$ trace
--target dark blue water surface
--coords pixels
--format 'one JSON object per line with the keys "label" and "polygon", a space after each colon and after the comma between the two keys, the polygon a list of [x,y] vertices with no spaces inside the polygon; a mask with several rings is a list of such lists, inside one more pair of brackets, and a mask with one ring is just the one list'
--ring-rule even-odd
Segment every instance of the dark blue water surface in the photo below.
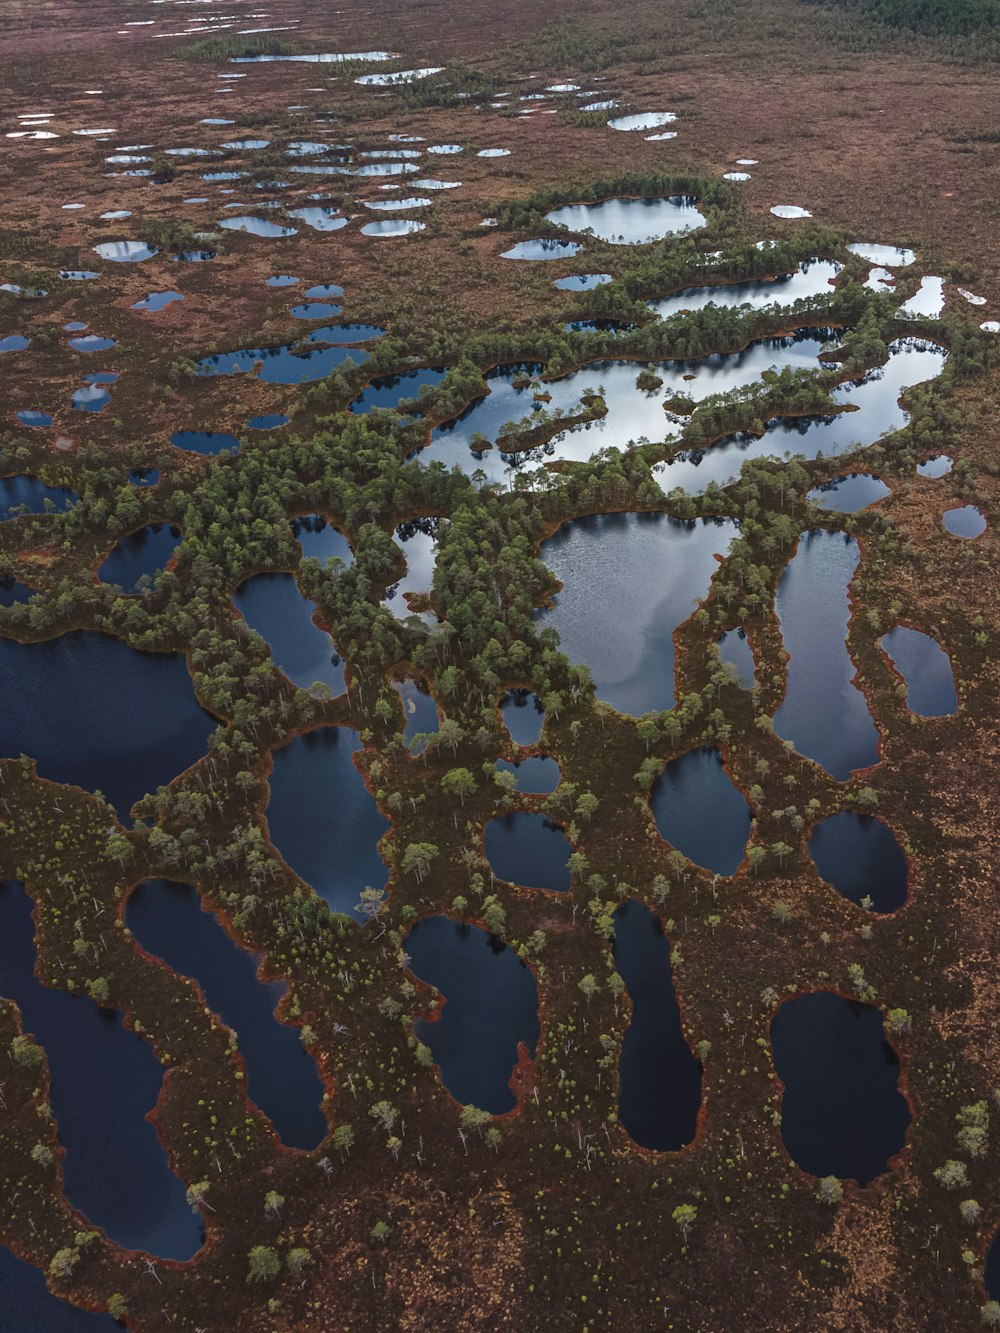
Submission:
{"label": "dark blue water surface", "polygon": [[40,777],[101,791],[124,820],[137,798],[167,783],[205,754],[215,722],[198,704],[182,656],[138,652],[112,636],[86,631],[75,631],[44,643],[23,644],[0,638],[0,684],[6,704],[0,719],[0,754],[14,758],[23,753],[37,759]]}
{"label": "dark blue water surface", "polygon": [[726,773],[720,751],[715,746],[706,746],[671,761],[651,789],[651,807],[660,835],[696,864],[721,875],[733,876],[741,863],[750,831],[751,813],[744,797]]}
{"label": "dark blue water surface", "polygon": [[732,670],[737,684],[744,689],[752,689],[755,684],[755,665],[753,649],[745,630],[739,628],[724,632],[717,641],[720,662]]}
{"label": "dark blue water surface", "polygon": [[118,1011],[105,1010],[85,996],[47,988],[36,979],[32,903],[19,883],[7,882],[0,886],[0,995],[19,1003],[25,1033],[33,1034],[48,1056],[51,1078],[51,1104],[65,1154],[62,1167],[68,1200],[120,1245],[175,1259],[189,1259],[201,1245],[201,1219],[187,1206],[184,1184],[170,1171],[167,1154],[147,1117],[160,1095],[164,1071],[150,1045],[124,1027]]}
{"label": "dark blue water surface", "polygon": [[986,1289],[990,1298],[994,1300],[1000,1300],[1000,1231],[994,1238],[986,1257],[984,1276]]}
{"label": "dark blue water surface", "polygon": [[500,706],[503,720],[515,744],[525,747],[536,744],[540,738],[544,721],[544,711],[537,695],[523,688],[509,690],[503,697]]}
{"label": "dark blue water surface", "polygon": [[18,420],[24,425],[33,428],[45,428],[51,426],[53,418],[49,414],[33,409],[23,409],[16,413]]}
{"label": "dark blue water surface", "polygon": [[906,684],[906,699],[908,708],[918,716],[933,717],[952,715],[957,711],[958,703],[951,660],[939,643],[931,635],[903,626],[897,626],[881,639],[881,646]]}
{"label": "dark blue water surface", "polygon": [[280,413],[270,413],[257,416],[249,419],[247,423],[248,428],[256,430],[273,430],[286,425],[289,419],[287,415]]}
{"label": "dark blue water surface", "polygon": [[421,387],[439,384],[447,372],[442,368],[425,367],[399,375],[383,377],[373,380],[349,406],[352,411],[362,415],[373,408],[394,409],[402,402],[418,398]]}
{"label": "dark blue water surface", "polygon": [[63,512],[77,502],[78,496],[69,489],[49,487],[35,476],[18,475],[0,478],[0,521],[13,517],[12,511],[23,509],[25,513],[38,514],[45,512]]}
{"label": "dark blue water surface", "polygon": [[10,606],[28,601],[33,594],[33,590],[9,574],[2,574],[0,578],[0,606]]}
{"label": "dark blue water surface", "polygon": [[197,891],[190,885],[160,880],[143,882],[129,897],[125,920],[141,947],[178,972],[197,981],[208,1005],[237,1033],[239,1051],[246,1064],[248,1097],[270,1118],[284,1145],[311,1151],[327,1134],[327,1123],[320,1109],[323,1091],[314,1060],[304,1051],[297,1028],[279,1022],[274,1010],[288,988],[283,981],[264,982],[257,978],[258,957],[237,946],[214,914],[203,911]]}
{"label": "dark blue water surface", "polygon": [[553,285],[558,289],[577,292],[586,291],[613,281],[613,275],[606,273],[591,273],[587,274],[571,275],[555,280]]}
{"label": "dark blue water surface", "polygon": [[513,1109],[517,1101],[509,1086],[521,1042],[533,1057],[539,1034],[538,997],[534,976],[509,947],[476,926],[458,923],[442,915],[418,921],[405,943],[411,971],[424,982],[437,988],[446,1000],[436,1020],[417,1019],[414,1033],[430,1048],[446,1088],[457,1101],[500,1115]]}
{"label": "dark blue water surface", "polygon": [[293,534],[298,541],[301,548],[303,558],[314,558],[325,564],[333,558],[339,558],[345,566],[353,564],[354,554],[345,536],[325,518],[321,515],[301,515],[292,520]]}
{"label": "dark blue water surface", "polygon": [[224,450],[239,453],[241,443],[229,433],[191,430],[183,430],[174,433],[171,437],[172,444],[187,451],[207,455],[218,455]]}
{"label": "dark blue water surface", "polygon": [[877,818],[850,812],[841,812],[820,822],[809,838],[808,849],[820,876],[851,901],[859,905],[865,896],[871,897],[873,910],[880,913],[893,912],[904,904],[908,895],[908,868],[904,853],[892,831]]}
{"label": "dark blue water surface", "polygon": [[774,730],[782,739],[791,740],[800,753],[817,762],[839,781],[848,778],[852,772],[878,762],[878,734],[863,693],[855,683],[856,669],[847,649],[846,636],[850,612],[849,586],[861,557],[857,542],[843,534],[816,530],[803,533],[795,554],[782,575],[777,591],[776,608],[785,648],[789,655],[787,693],[774,718]]}
{"label": "dark blue water surface", "polygon": [[889,1160],[903,1148],[911,1114],[899,1087],[899,1061],[894,1049],[884,1040],[882,1014],[875,1008],[824,991],[787,1001],[781,1005],[770,1027],[775,1069],[785,1088],[782,1103],[782,1139],[792,1159],[805,1171],[820,1177],[828,1175],[855,1179],[862,1187],[889,1169]]}
{"label": "dark blue water surface", "polygon": [[560,769],[555,760],[546,756],[531,756],[515,764],[503,759],[497,760],[497,769],[514,775],[517,781],[517,790],[521,792],[547,794],[555,790],[560,781]]}
{"label": "dark blue water surface", "polygon": [[121,539],[101,565],[97,574],[101,582],[119,585],[127,594],[136,591],[140,579],[158,574],[165,568],[183,539],[180,529],[170,524],[154,524],[145,527]]}
{"label": "dark blue water surface", "polygon": [[497,877],[522,886],[563,892],[570,888],[570,873],[566,864],[572,850],[561,827],[540,813],[516,812],[490,821],[485,828],[485,853],[493,872]]}
{"label": "dark blue water surface", "polygon": [[697,600],[707,595],[717,556],[726,553],[738,529],[731,520],[685,522],[660,514],[625,513],[595,516],[567,522],[542,547],[542,558],[563,584],[552,608],[541,611],[538,619],[558,630],[563,653],[590,668],[599,696],[620,711],[637,716],[654,709],[669,709],[674,703],[674,631],[696,611]]}
{"label": "dark blue water surface", "polygon": [[387,868],[378,853],[377,843],[391,825],[380,813],[351,757],[362,747],[355,731],[344,727],[321,728],[296,738],[290,745],[273,753],[274,767],[270,779],[270,799],[266,812],[271,841],[294,871],[338,912],[353,915],[363,887],[383,888],[388,880]]}
{"label": "dark blue water surface", "polygon": [[620,1062],[619,1119],[632,1140],[644,1147],[662,1151],[676,1151],[694,1140],[701,1101],[702,1067],[683,1036],[680,1011],[673,985],[669,944],[659,919],[638,901],[627,901],[615,913],[614,957],[616,969],[625,982],[632,1005],[631,1021],[623,1039]]}
{"label": "dark blue water surface", "polygon": [[0,1289],[3,1293],[0,1320],[4,1333],[114,1333],[122,1327],[108,1315],[88,1312],[61,1300],[49,1291],[43,1273],[33,1265],[19,1259],[5,1246],[0,1243]]}
{"label": "dark blue water surface", "polygon": [[234,602],[249,625],[267,641],[275,663],[295,685],[305,689],[317,681],[325,683],[335,697],[344,692],[344,665],[329,635],[315,623],[316,604],[303,596],[293,575],[285,573],[262,573],[251,577],[236,590]]}
{"label": "dark blue water surface", "polygon": [[151,486],[157,483],[160,475],[158,469],[152,468],[135,468],[128,471],[128,481],[132,484],[138,486]]}

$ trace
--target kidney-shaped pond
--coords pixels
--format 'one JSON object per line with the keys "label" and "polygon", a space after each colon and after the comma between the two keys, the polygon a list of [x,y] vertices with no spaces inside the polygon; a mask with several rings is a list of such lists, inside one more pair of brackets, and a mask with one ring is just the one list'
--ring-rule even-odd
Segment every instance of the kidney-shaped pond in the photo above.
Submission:
{"label": "kidney-shaped pond", "polygon": [[405,948],[411,970],[419,979],[439,990],[445,1001],[434,1019],[418,1019],[414,1033],[430,1048],[446,1088],[457,1101],[499,1115],[514,1109],[517,1100],[509,1085],[523,1045],[527,1057],[533,1057],[539,1034],[538,995],[534,976],[509,947],[477,926],[458,923],[442,915],[420,920],[407,938]]}
{"label": "kidney-shaped pond", "polygon": [[329,727],[303,734],[273,755],[273,769],[269,780],[270,798],[266,813],[271,841],[294,871],[337,912],[354,916],[363,887],[384,888],[389,874],[378,852],[377,842],[391,826],[380,812],[352,758],[362,748],[356,732],[347,727]]}
{"label": "kidney-shaped pond", "polygon": [[298,1029],[279,1022],[274,1010],[288,988],[283,981],[264,982],[257,977],[258,957],[237,946],[215,915],[203,910],[197,891],[190,885],[161,880],[143,882],[128,899],[125,922],[143,949],[164,961],[168,967],[198,983],[209,1006],[237,1033],[239,1051],[246,1065],[248,1096],[271,1120],[283,1144],[308,1151],[318,1146],[327,1133],[327,1123],[320,1109],[323,1091],[314,1061],[303,1048]]}
{"label": "kidney-shaped pond", "polygon": [[263,573],[252,576],[239,587],[233,600],[249,626],[262,636],[270,647],[274,663],[297,687],[306,688],[317,682],[326,685],[334,697],[344,692],[344,665],[329,635],[314,622],[316,604],[303,596],[293,575],[285,573]]}
{"label": "kidney-shaped pond", "polygon": [[50,1104],[65,1152],[63,1170],[66,1193],[71,1203],[121,1245],[173,1259],[189,1259],[201,1245],[201,1218],[188,1207],[183,1182],[170,1170],[167,1153],[148,1117],[160,1094],[164,1072],[150,1045],[124,1027],[120,1013],[103,1009],[87,997],[45,987],[35,975],[35,943],[31,901],[18,882],[0,884],[0,995],[20,1005],[24,1032],[34,1036],[47,1054],[51,1077]]}
{"label": "kidney-shaped pond", "polygon": [[952,715],[957,711],[958,702],[951,659],[935,638],[922,632],[903,626],[897,626],[882,638],[881,647],[905,682],[907,707],[917,716],[936,717]]}
{"label": "kidney-shaped pond", "polygon": [[715,746],[706,746],[671,761],[651,789],[651,807],[660,835],[694,863],[717,874],[731,877],[742,861],[750,829],[751,813],[744,797],[726,773],[720,751]]}
{"label": "kidney-shaped pond", "polygon": [[775,1068],[784,1085],[781,1116],[781,1136],[792,1159],[805,1171],[820,1177],[828,1175],[855,1179],[862,1187],[889,1169],[890,1160],[903,1149],[911,1115],[899,1085],[899,1059],[884,1037],[882,1014],[875,1008],[824,991],[785,1001],[778,1010],[770,1028]]}

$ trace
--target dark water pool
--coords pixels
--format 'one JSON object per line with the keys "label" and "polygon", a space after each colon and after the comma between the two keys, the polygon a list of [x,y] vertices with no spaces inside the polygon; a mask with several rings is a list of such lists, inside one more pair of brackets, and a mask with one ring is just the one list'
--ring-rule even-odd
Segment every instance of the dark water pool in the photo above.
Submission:
{"label": "dark water pool", "polygon": [[198,704],[182,656],[137,652],[112,636],[86,631],[75,631],[44,643],[23,644],[0,638],[0,682],[7,705],[0,720],[0,755],[15,757],[23,753],[37,758],[40,777],[101,791],[124,820],[136,799],[173,779],[205,753],[215,722]]}
{"label": "dark water pool", "polygon": [[344,535],[321,515],[301,515],[292,520],[293,534],[300,544],[303,558],[316,558],[322,565],[334,558],[341,560],[344,565],[350,565],[354,559],[353,551]]}
{"label": "dark water pool", "polygon": [[540,740],[544,718],[544,711],[540,700],[537,695],[523,688],[517,688],[508,691],[501,700],[500,707],[502,718],[515,744],[526,747],[536,744]]}
{"label": "dark water pool", "polygon": [[240,452],[240,442],[229,433],[192,430],[181,430],[171,435],[171,443],[177,447],[187,451],[205,455],[218,455],[224,451],[236,453]]}
{"label": "dark water pool", "polygon": [[147,1117],[160,1095],[164,1071],[150,1045],[124,1027],[119,1012],[102,1009],[87,997],[44,987],[35,976],[35,950],[31,900],[18,883],[6,882],[0,886],[0,995],[20,1004],[24,1031],[33,1034],[47,1053],[51,1075],[51,1107],[66,1154],[63,1163],[67,1199],[114,1240],[129,1249],[143,1249],[161,1257],[189,1259],[201,1245],[201,1220],[187,1205],[183,1182],[170,1170],[167,1155]]}
{"label": "dark water pool", "polygon": [[810,490],[805,498],[815,506],[836,512],[851,514],[860,510],[890,494],[890,488],[878,478],[866,473],[854,473],[835,478]]}
{"label": "dark water pool", "polygon": [[20,1260],[5,1246],[0,1243],[0,1289],[3,1293],[2,1326],[7,1333],[114,1333],[122,1327],[108,1315],[92,1313],[71,1305],[49,1292],[43,1272],[31,1264]]}
{"label": "dark water pool", "polygon": [[694,863],[720,875],[732,876],[741,864],[750,831],[751,813],[744,797],[726,773],[720,751],[715,746],[705,746],[670,762],[651,790],[651,807],[660,835]]}
{"label": "dark water pool", "polygon": [[393,683],[393,688],[399,696],[403,708],[405,723],[403,738],[404,742],[413,754],[420,754],[426,747],[426,742],[413,747],[413,737],[420,735],[430,735],[438,731],[439,723],[437,705],[423,680],[406,679]]}
{"label": "dark water pool", "polygon": [[628,513],[590,517],[566,523],[542,546],[542,558],[563,584],[552,608],[539,612],[541,623],[554,625],[560,635],[562,650],[571,660],[585,664],[593,674],[598,696],[623,712],[637,716],[654,709],[669,709],[674,703],[674,632],[697,609],[697,600],[707,594],[718,555],[725,555],[738,530],[734,522],[718,520],[681,521],[662,514]]}
{"label": "dark water pool", "polygon": [[517,1101],[509,1085],[522,1043],[529,1056],[533,1056],[540,1031],[537,988],[533,974],[508,946],[474,925],[458,923],[442,915],[418,921],[404,944],[412,973],[441,992],[446,1002],[435,1020],[418,1019],[415,1025],[416,1036],[430,1047],[446,1088],[457,1101],[500,1115],[513,1109]]}
{"label": "dark water pool", "polygon": [[77,502],[78,497],[70,489],[49,487],[35,476],[20,475],[0,478],[0,521],[14,517],[18,513],[38,514],[48,512],[63,512]]}
{"label": "dark water pool", "polygon": [[152,578],[164,569],[183,540],[181,530],[171,524],[154,524],[145,527],[121,539],[100,566],[98,576],[101,582],[118,585],[126,593],[136,592],[141,580]]}
{"label": "dark water pool", "polygon": [[952,715],[957,711],[958,703],[951,660],[937,640],[923,632],[899,625],[882,638],[881,647],[906,683],[906,705],[916,716],[935,717]]}
{"label": "dark water pool", "polygon": [[771,1036],[776,1071],[784,1086],[781,1133],[786,1148],[793,1160],[809,1174],[854,1179],[863,1186],[888,1170],[890,1159],[903,1149],[911,1114],[899,1087],[899,1058],[884,1037],[882,1015],[877,1009],[829,992],[815,992],[782,1003],[772,1023]]}
{"label": "dark water pool", "polygon": [[324,346],[300,353],[293,350],[293,344],[275,347],[242,349],[205,358],[197,363],[197,373],[204,377],[225,376],[242,373],[253,373],[259,365],[259,379],[265,383],[285,384],[310,383],[324,378],[349,359],[358,365],[368,359],[368,353],[362,349],[339,346]]}
{"label": "dark water pool", "polygon": [[517,783],[517,790],[524,793],[547,794],[555,790],[560,781],[560,768],[555,760],[547,756],[531,756],[513,764],[503,759],[497,760],[497,770],[513,774]]}
{"label": "dark water pool", "polygon": [[362,415],[374,408],[395,409],[403,402],[418,398],[421,387],[439,384],[447,372],[442,368],[425,367],[399,375],[384,377],[372,381],[350,405],[350,410]]}
{"label": "dark water pool", "polygon": [[946,511],[942,517],[942,523],[946,530],[953,535],[966,539],[974,539],[980,537],[987,527],[986,517],[978,507],[971,505],[967,505]]}
{"label": "dark water pool", "polygon": [[351,757],[362,747],[355,731],[344,727],[320,728],[295,739],[290,745],[274,753],[274,768],[270,778],[270,799],[266,812],[271,840],[292,869],[338,912],[353,915],[363,887],[384,888],[389,874],[378,852],[377,843],[390,826],[377,807]]}
{"label": "dark water pool", "polygon": [[9,606],[27,602],[33,594],[33,590],[9,574],[0,575],[0,606]]}
{"label": "dark water pool", "polygon": [[570,888],[570,872],[566,865],[572,849],[561,827],[543,814],[523,811],[506,815],[488,822],[485,831],[485,854],[493,872],[497,877],[525,887],[564,892]]}
{"label": "dark water pool", "polygon": [[297,1028],[279,1022],[274,1010],[288,988],[283,981],[264,982],[257,978],[258,957],[235,945],[216,915],[203,911],[197,891],[190,885],[155,879],[137,886],[128,901],[125,920],[141,947],[179,973],[198,982],[207,1003],[237,1035],[239,1050],[246,1064],[247,1095],[269,1117],[284,1145],[307,1150],[317,1147],[327,1134],[327,1122],[320,1109],[323,1091],[314,1060],[304,1051]]}
{"label": "dark water pool", "polygon": [[546,221],[578,233],[591,232],[600,239],[615,244],[642,244],[703,227],[707,220],[697,207],[696,198],[678,195],[659,198],[610,198],[597,203],[568,205],[546,214]]}
{"label": "dark water pool", "polygon": [[774,729],[781,738],[792,741],[799,753],[819,763],[837,780],[847,779],[853,771],[878,763],[878,734],[866,700],[855,681],[856,669],[847,649],[846,634],[850,611],[849,587],[861,555],[856,541],[844,534],[815,530],[804,533],[778,585],[776,608],[785,648],[790,655],[786,696],[774,717]]}
{"label": "dark water pool", "polygon": [[755,684],[755,662],[752,646],[745,630],[740,628],[724,632],[717,641],[720,661],[730,672],[739,686],[744,689],[752,689]]}
{"label": "dark water pool", "polygon": [[251,577],[238,588],[234,598],[235,604],[249,625],[267,641],[275,664],[295,684],[305,689],[318,681],[327,685],[334,697],[344,692],[344,665],[330,636],[315,623],[316,604],[303,596],[293,575],[285,573],[262,573]]}
{"label": "dark water pool", "polygon": [[701,1101],[702,1067],[683,1036],[680,1011],[673,984],[669,944],[659,919],[638,901],[627,901],[615,913],[614,957],[616,969],[625,982],[632,1005],[632,1017],[623,1040],[620,1063],[619,1119],[632,1140],[646,1148],[662,1151],[677,1151],[694,1140]]}
{"label": "dark water pool", "polygon": [[834,815],[819,823],[810,836],[808,848],[820,876],[852,902],[860,905],[863,898],[870,897],[872,910],[881,913],[893,912],[903,906],[908,896],[908,869],[905,856],[892,830],[877,818],[846,811]]}

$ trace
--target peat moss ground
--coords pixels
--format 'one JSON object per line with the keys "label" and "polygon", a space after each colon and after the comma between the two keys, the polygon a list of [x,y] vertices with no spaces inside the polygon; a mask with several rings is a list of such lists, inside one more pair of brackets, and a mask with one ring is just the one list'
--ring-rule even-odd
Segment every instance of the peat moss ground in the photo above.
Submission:
{"label": "peat moss ground", "polygon": [[[858,329],[822,376],[825,387],[884,358],[885,342],[905,331],[936,337],[952,350],[943,379],[908,396],[912,424],[883,445],[813,464],[749,464],[739,484],[698,497],[663,497],[648,469],[670,451],[655,444],[560,468],[509,493],[404,459],[479,389],[482,369],[507,360],[541,362],[549,373],[613,353],[646,360],[721,351],[817,322],[812,307],[790,318],[728,312],[616,336],[564,334],[566,318],[636,313],[635,302],[694,282],[697,250],[723,248],[718,280],[765,275],[754,240],[789,235],[774,272],[816,253],[846,259],[842,236],[920,246],[897,290],[908,296],[921,272],[942,272],[996,296],[991,71],[930,62],[929,52],[855,55],[796,21],[776,63],[767,51],[790,4],[762,6],[756,38],[722,5],[703,23],[677,15],[672,51],[602,71],[634,109],[678,109],[678,141],[653,144],[557,116],[519,118],[371,96],[341,79],[318,101],[362,150],[397,132],[513,150],[510,159],[440,158],[432,171],[466,183],[435,198],[429,232],[396,243],[308,231],[279,242],[227,235],[210,265],[90,263],[89,244],[188,218],[199,169],[185,164],[162,187],[103,180],[101,146],[16,147],[17,184],[4,182],[3,277],[47,286],[45,303],[4,301],[2,328],[50,339],[3,363],[5,399],[24,407],[68,395],[91,368],[121,371],[109,410],[93,421],[66,410],[50,433],[8,429],[4,460],[83,496],[68,516],[23,517],[2,525],[3,564],[46,598],[3,613],[3,633],[28,641],[83,627],[119,634],[137,648],[185,652],[200,699],[221,722],[208,756],[140,806],[128,831],[98,798],[40,781],[27,760],[0,761],[0,872],[23,880],[35,902],[41,974],[52,984],[108,996],[169,1069],[155,1119],[178,1174],[206,1200],[207,1248],[189,1265],[147,1264],[90,1232],[64,1199],[43,1064],[30,1049],[4,1065],[0,1233],[69,1300],[121,1311],[133,1328],[386,1330],[390,1328],[975,1329],[980,1323],[982,1257],[1000,1220],[996,1136],[960,1145],[957,1112],[1000,1088],[996,904],[996,416],[1000,370],[969,309],[905,329],[848,264],[822,326]],[[700,609],[676,634],[678,708],[638,724],[606,707],[531,616],[556,587],[538,558],[541,540],[571,517],[629,509],[736,517],[741,534]],[[894,1036],[915,1118],[895,1170],[831,1208],[783,1152],[768,1035],[782,997],[824,987],[909,1013],[909,1030]],[[131,885],[159,875],[192,881],[238,941],[290,984],[282,1016],[297,1024],[323,1075],[332,1137],[311,1155],[284,1151],[246,1096],[238,1052],[195,988],[138,951],[121,919]],[[131,36],[107,56],[114,11],[93,7],[76,54],[43,10],[19,11],[4,41],[25,43],[12,111],[37,111],[40,85],[58,109],[72,86],[109,86],[119,141],[205,145],[250,129],[281,142],[310,135],[287,111],[317,67],[278,65],[253,70],[252,93],[206,96],[220,68]],[[493,1142],[463,1123],[411,1031],[435,997],[405,969],[405,933],[422,914],[454,911],[453,900],[519,950],[538,977],[543,1027],[537,1058],[518,1069],[521,1102]],[[862,546],[848,642],[881,734],[882,763],[842,785],[787,750],[768,726],[787,679],[772,592],[804,529],[850,530]],[[381,847],[392,874],[384,912],[364,927],[330,915],[268,844],[265,803],[271,751],[317,725],[354,725],[366,743],[358,764],[392,826]],[[639,1152],[616,1123],[617,1065],[629,1004],[615,1001],[606,917],[626,897],[639,897],[668,922],[686,1034],[704,1053],[704,1102],[696,1143],[679,1155]],[[367,346],[381,374],[416,363],[452,366],[419,425],[343,412],[371,367],[300,389],[191,378],[185,359],[300,336],[287,294],[326,281],[345,286],[344,320],[382,323],[390,336]],[[531,685],[546,701],[544,745],[563,770],[559,791],[512,807],[549,809],[577,849],[572,893],[559,897],[492,881],[482,857],[482,823],[511,805],[482,775],[483,764],[511,751],[496,701],[510,684]],[[711,230],[693,239],[632,251],[591,241],[568,267],[499,261],[509,242],[538,234],[539,190],[561,200],[598,181],[612,194],[627,172],[656,188],[693,178],[711,208]],[[712,740],[754,808],[753,855],[734,879],[719,881],[670,855],[649,814],[647,786],[665,762]],[[349,693],[334,700],[290,687],[230,607],[233,588],[261,569],[293,569],[348,662]],[[812,825],[839,808],[877,809],[909,854],[911,902],[894,917],[870,917],[820,882],[804,847]],[[290,2],[271,9],[304,19],[293,41],[329,51],[387,44],[417,65],[441,52],[490,69],[482,44],[498,17],[468,11],[434,32],[435,11],[345,19],[334,35]],[[934,633],[952,654],[961,701],[956,719],[914,720],[877,642],[896,619]],[[395,621],[378,599],[402,572],[394,525],[429,513],[446,517],[432,599],[445,624],[434,633]],[[125,599],[93,581],[93,569],[118,536],[159,518],[181,523],[179,561],[151,593]],[[701,445],[771,416],[817,409],[815,384],[767,386],[753,403],[706,403],[688,424]],[[255,411],[293,409],[289,432],[247,443],[239,459],[200,459],[170,448],[173,429],[236,429]],[[572,17],[578,38],[541,37],[527,61],[540,80],[593,78],[602,15]],[[389,680],[402,669],[427,677],[448,723],[419,760],[401,747],[402,712]],[[848,517],[808,508],[803,497],[818,480],[870,468],[893,488],[875,510]],[[351,536],[357,562],[339,576],[300,559],[288,517],[318,511]],[[711,642],[734,623],[746,624],[758,657],[759,690],[747,695],[719,672]],[[79,316],[120,344],[96,365],[58,350],[62,323]],[[939,528],[943,508],[973,499],[992,520],[981,539],[965,544]],[[552,277],[605,269],[622,280],[581,299],[552,291]],[[127,309],[148,291],[177,285],[187,298],[152,317]],[[817,216],[806,233],[766,215],[771,202],[805,203]],[[742,155],[762,158],[748,188],[709,184]],[[277,1253],[281,1272],[267,1284],[246,1281],[254,1245]],[[959,466],[939,482],[917,477],[915,462],[945,448]],[[955,1157],[967,1162],[968,1187],[947,1191],[933,1172]],[[127,487],[125,469],[146,464],[163,474],[149,492]],[[743,34],[737,69],[707,41],[713,22],[722,41]],[[458,767],[477,785],[460,803],[440,783]],[[100,283],[59,284],[62,266],[101,268]],[[303,280],[283,293],[262,284],[283,270]],[[89,218],[121,206],[135,216],[97,227]],[[11,1050],[18,1016],[4,1006],[2,1043]],[[674,1214],[686,1204],[697,1210],[685,1237]],[[983,1209],[973,1226],[958,1211],[969,1197]],[[232,116],[235,127],[198,126],[200,116]],[[61,205],[88,202],[84,221]]]}

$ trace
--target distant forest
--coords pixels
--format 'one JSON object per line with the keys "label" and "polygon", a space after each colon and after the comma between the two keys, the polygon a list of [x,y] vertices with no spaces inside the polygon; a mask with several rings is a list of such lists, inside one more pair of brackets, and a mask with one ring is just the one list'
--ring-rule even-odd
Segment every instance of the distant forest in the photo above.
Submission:
{"label": "distant forest", "polygon": [[1000,0],[809,0],[810,3],[831,3],[842,9],[855,10],[866,17],[878,20],[888,26],[936,36],[970,36],[982,32],[1000,33]]}

